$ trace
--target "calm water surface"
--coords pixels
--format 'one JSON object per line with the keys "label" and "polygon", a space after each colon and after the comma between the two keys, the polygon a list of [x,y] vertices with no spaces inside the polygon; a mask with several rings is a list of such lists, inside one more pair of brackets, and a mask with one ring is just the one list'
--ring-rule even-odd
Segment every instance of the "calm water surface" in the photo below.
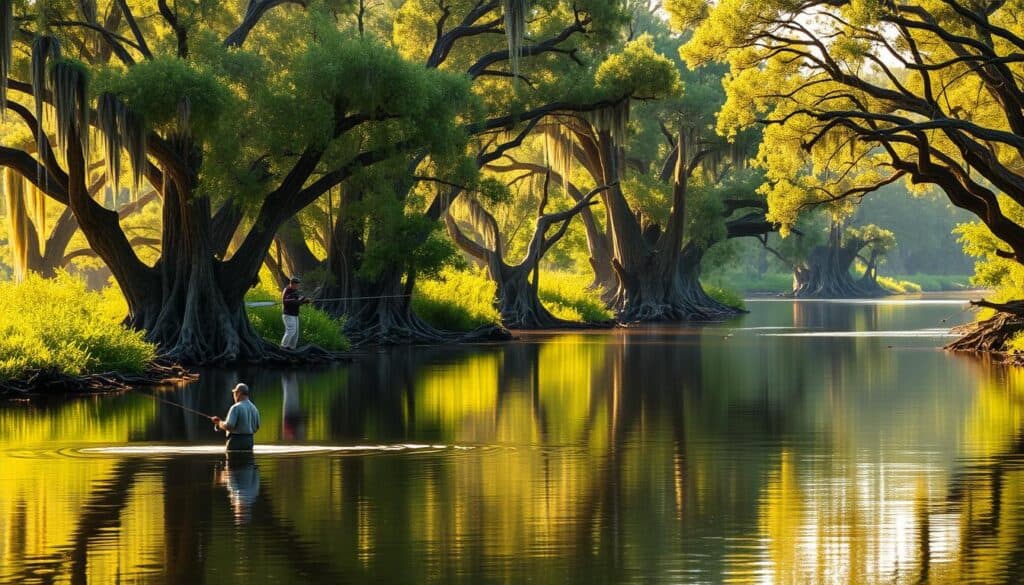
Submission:
{"label": "calm water surface", "polygon": [[652,328],[529,336],[513,344],[449,348],[407,348],[372,354],[349,366],[323,370],[206,372],[199,383],[164,396],[210,414],[227,411],[230,388],[239,378],[251,384],[265,423],[257,442],[275,447],[248,460],[225,460],[209,422],[136,392],[114,397],[0,405],[0,583],[988,583],[1024,581],[1024,374],[938,351],[946,323],[970,319],[960,303],[750,301],[751,314],[729,323],[698,328]]}

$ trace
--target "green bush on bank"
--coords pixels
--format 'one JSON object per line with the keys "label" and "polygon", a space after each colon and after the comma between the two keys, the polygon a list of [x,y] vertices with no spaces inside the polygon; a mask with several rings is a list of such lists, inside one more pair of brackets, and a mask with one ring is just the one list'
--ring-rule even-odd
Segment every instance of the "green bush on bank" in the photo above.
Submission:
{"label": "green bush on bank", "polygon": [[702,285],[706,293],[714,300],[724,305],[738,309],[745,310],[746,307],[745,302],[741,296],[733,290],[713,285]]}
{"label": "green bush on bank", "polygon": [[494,305],[494,285],[482,271],[461,271],[448,267],[441,272],[440,279],[418,279],[412,299],[412,308],[417,315],[436,328],[453,331],[468,331],[480,326],[500,323],[500,317]]}
{"label": "green bush on bank", "polygon": [[922,292],[922,285],[908,280],[903,280],[893,277],[878,275],[876,280],[882,288],[894,294],[913,294]]}
{"label": "green bush on bank", "polygon": [[[412,301],[413,309],[420,317],[435,327],[446,330],[465,331],[484,325],[500,323],[500,316],[495,306],[495,284],[488,278],[483,270],[460,270],[446,268],[438,279],[422,279],[418,281]],[[590,279],[588,275],[563,272],[544,272],[540,281],[539,297],[546,308],[558,318],[573,321],[598,322],[612,319],[611,313],[605,309],[598,292],[587,289]]]}
{"label": "green bush on bank", "polygon": [[587,274],[564,272],[542,273],[538,294],[543,304],[552,314],[560,319],[593,323],[611,320],[614,316],[604,305],[600,297],[600,291],[588,288],[593,278]]}
{"label": "green bush on bank", "polygon": [[[300,322],[299,345],[311,344],[333,351],[343,351],[350,348],[350,343],[344,333],[344,319],[335,318],[321,310],[309,305],[303,305],[300,310]],[[247,313],[251,323],[259,335],[266,340],[275,344],[280,343],[284,330],[281,304],[262,306],[247,306]],[[279,295],[267,290],[257,289],[246,295],[246,302],[275,301],[279,300]]]}
{"label": "green bush on bank", "polygon": [[144,340],[144,332],[129,330],[121,324],[124,314],[123,303],[112,300],[116,295],[88,291],[84,282],[64,273],[51,280],[31,274],[23,283],[0,282],[0,380],[23,379],[36,372],[77,376],[108,372],[141,373],[156,358],[156,346]]}

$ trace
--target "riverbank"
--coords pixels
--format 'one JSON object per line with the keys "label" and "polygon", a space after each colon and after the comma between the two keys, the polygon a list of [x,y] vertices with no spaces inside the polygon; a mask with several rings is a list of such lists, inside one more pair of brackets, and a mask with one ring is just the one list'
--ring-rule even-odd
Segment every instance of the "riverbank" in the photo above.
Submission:
{"label": "riverbank", "polygon": [[138,388],[147,388],[163,386],[180,386],[199,380],[198,374],[179,365],[154,362],[150,364],[141,372],[133,374],[113,371],[93,373],[74,376],[54,371],[38,371],[28,372],[16,379],[0,380],[0,398],[6,400],[48,395],[82,395],[116,393]]}
{"label": "riverbank", "polygon": [[[745,296],[767,294],[784,295],[793,291],[793,277],[791,273],[778,273],[770,272],[759,276],[736,272],[714,273],[701,279],[705,286],[723,287]],[[911,294],[923,292],[960,292],[971,290],[970,275],[898,274],[894,275],[880,275],[879,284],[897,294]]]}
{"label": "riverbank", "polygon": [[131,330],[121,323],[127,310],[121,297],[110,290],[99,292],[88,291],[84,282],[66,274],[61,274],[51,280],[31,275],[21,283],[0,283],[0,386],[22,390],[42,383],[54,387],[75,387],[96,388],[100,379],[120,377],[126,380],[137,377],[152,379],[163,375],[163,369],[168,366],[159,362],[156,346],[145,339],[143,332]]}

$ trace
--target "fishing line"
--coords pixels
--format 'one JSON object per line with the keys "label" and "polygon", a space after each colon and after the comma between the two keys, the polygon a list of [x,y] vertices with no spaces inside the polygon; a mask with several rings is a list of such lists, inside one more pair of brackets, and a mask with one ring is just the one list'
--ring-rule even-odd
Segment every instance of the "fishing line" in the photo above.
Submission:
{"label": "fishing line", "polygon": [[[311,299],[312,303],[317,303],[333,301],[354,300],[384,299],[391,298],[407,298],[413,296],[408,294],[402,295],[389,295],[367,296],[344,297],[340,297],[316,299]],[[270,306],[282,304],[282,301],[251,301],[246,303],[247,306],[252,307]]]}
{"label": "fishing line", "polygon": [[969,301],[959,310],[951,313],[940,321],[942,323],[947,323],[951,319],[956,316],[964,312],[973,308],[973,304],[972,306]]}
{"label": "fishing line", "polygon": [[155,400],[181,409],[187,412],[192,413],[210,420],[213,420],[215,417],[199,411],[187,407],[179,403],[168,400],[141,390],[138,390],[138,392]]}

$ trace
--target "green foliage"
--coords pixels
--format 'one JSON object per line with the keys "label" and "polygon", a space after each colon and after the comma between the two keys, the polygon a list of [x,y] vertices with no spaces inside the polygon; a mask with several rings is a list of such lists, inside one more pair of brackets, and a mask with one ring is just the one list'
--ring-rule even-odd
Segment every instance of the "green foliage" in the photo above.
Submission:
{"label": "green foliage", "polygon": [[969,287],[970,275],[940,275],[915,273],[916,274],[895,274],[891,277],[899,281],[907,281],[918,284],[923,292],[963,291]]}
{"label": "green foliage", "polygon": [[605,96],[611,99],[619,99],[625,96],[633,96],[640,99],[655,99],[680,95],[683,90],[677,67],[671,60],[655,51],[652,36],[643,34],[639,39],[628,42],[620,52],[611,54],[597,68],[594,79],[597,88],[603,92]]}
{"label": "green foliage", "polygon": [[384,270],[397,266],[407,268],[419,275],[429,278],[437,276],[444,267],[454,265],[459,259],[454,245],[445,235],[441,225],[424,214],[406,211],[404,204],[392,194],[386,193],[367,194],[363,202],[353,206],[353,215],[361,218],[371,236],[363,253],[360,274],[367,279],[377,278]]}
{"label": "green foliage", "polygon": [[545,307],[555,316],[564,320],[582,322],[601,322],[610,320],[614,317],[601,300],[599,291],[587,289],[591,278],[589,274],[565,272],[542,272],[538,294]]}
{"label": "green foliage", "polygon": [[895,294],[911,294],[923,292],[923,288],[920,284],[907,280],[901,280],[897,278],[878,275],[877,280],[879,285]]}
{"label": "green foliage", "polygon": [[723,287],[711,285],[705,285],[704,290],[710,297],[721,304],[739,309],[745,309],[745,303],[742,297],[736,291]]}
{"label": "green foliage", "polygon": [[[299,344],[312,344],[328,350],[342,351],[350,349],[350,342],[344,334],[344,319],[335,319],[325,312],[310,305],[303,305],[300,309],[300,323]],[[284,333],[281,305],[249,307],[246,310],[251,323],[261,337],[272,343],[279,343]],[[251,291],[246,297],[247,301],[259,301],[278,300],[278,295],[266,290]]]}
{"label": "green foliage", "polygon": [[224,114],[238,107],[230,90],[216,77],[206,69],[190,61],[169,57],[157,57],[151,60],[145,60],[127,69],[110,67],[98,70],[91,88],[94,96],[109,92],[122,98],[125,102],[150,128],[165,129],[178,126],[179,118],[179,106],[187,102],[190,130],[198,137],[208,137],[219,125]]}
{"label": "green foliage", "polygon": [[121,325],[123,301],[117,302],[115,293],[102,294],[88,291],[83,282],[62,272],[56,278],[46,279],[30,274],[22,284],[0,283],[0,380],[22,379],[36,371],[74,376],[107,372],[137,373],[142,371],[156,358],[156,347],[145,341],[143,332],[129,330]]}
{"label": "green foliage", "polygon": [[494,305],[494,284],[480,271],[459,271],[452,268],[446,268],[435,278],[417,280],[412,302],[412,308],[417,315],[433,326],[441,329],[457,331],[467,331],[483,325],[500,323],[500,317]]}
{"label": "green foliage", "polygon": [[1006,344],[1005,349],[1006,352],[1019,354],[1024,352],[1024,331],[1021,331],[1014,334]]}
{"label": "green foliage", "polygon": [[[495,286],[483,270],[458,270],[447,267],[437,278],[418,280],[413,300],[413,310],[422,318],[436,327],[451,330],[469,330],[479,326],[501,322],[494,302]],[[545,307],[555,316],[565,320],[581,322],[603,322],[611,319],[612,315],[604,306],[597,291],[586,290],[591,276],[585,274],[562,272],[543,272],[541,276],[539,296]]]}
{"label": "green foliage", "polygon": [[331,24],[318,26],[314,24],[316,39],[290,63],[283,64],[287,72],[277,95],[288,108],[279,112],[305,133],[300,142],[310,144],[327,143],[333,130],[333,119],[339,104],[347,110],[372,115],[399,118],[406,122],[380,127],[381,137],[390,140],[401,139],[428,146],[435,153],[461,152],[466,137],[458,124],[452,122],[473,103],[466,76],[425,68],[421,64],[404,60],[397,52],[370,37],[353,36]]}

